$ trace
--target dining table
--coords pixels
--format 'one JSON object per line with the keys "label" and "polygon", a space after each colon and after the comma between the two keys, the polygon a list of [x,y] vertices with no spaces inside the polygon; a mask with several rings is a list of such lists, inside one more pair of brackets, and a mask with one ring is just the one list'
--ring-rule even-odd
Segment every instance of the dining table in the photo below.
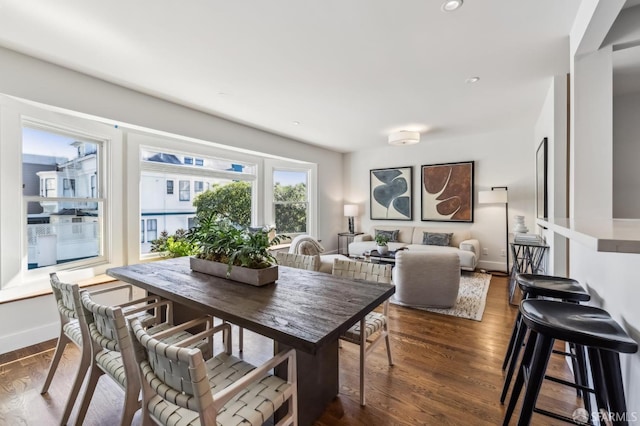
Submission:
{"label": "dining table", "polygon": [[[339,394],[339,378],[338,341],[341,334],[394,294],[396,288],[390,284],[361,281],[334,276],[326,273],[279,266],[279,275],[276,282],[262,286],[254,286],[190,270],[189,257],[176,258],[112,268],[106,270],[108,275],[146,290],[150,294],[157,295],[172,301],[174,305],[174,321],[185,321],[204,314],[216,317],[275,340],[274,351],[278,352],[292,348],[296,350],[297,361],[298,413],[300,425],[311,425],[320,417],[330,402]],[[286,378],[286,367],[275,370],[276,375]]]}

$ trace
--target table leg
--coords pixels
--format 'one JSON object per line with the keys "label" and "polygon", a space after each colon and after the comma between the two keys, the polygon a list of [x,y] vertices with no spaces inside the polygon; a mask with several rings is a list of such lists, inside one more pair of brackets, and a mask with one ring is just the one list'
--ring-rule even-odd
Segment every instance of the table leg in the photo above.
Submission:
{"label": "table leg", "polygon": [[[322,414],[330,402],[337,396],[339,389],[338,364],[338,340],[328,342],[314,355],[297,350],[298,407],[299,425],[303,426],[312,425]],[[280,366],[275,369],[276,376],[286,378],[287,370],[285,366]],[[292,347],[276,342],[273,349],[277,353],[289,349]]]}

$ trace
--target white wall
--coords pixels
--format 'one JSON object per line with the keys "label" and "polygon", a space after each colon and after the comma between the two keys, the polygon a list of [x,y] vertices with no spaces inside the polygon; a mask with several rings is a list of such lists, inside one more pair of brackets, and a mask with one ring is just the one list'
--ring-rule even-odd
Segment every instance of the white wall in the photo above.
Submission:
{"label": "white wall", "polygon": [[[406,146],[389,146],[346,154],[344,159],[345,201],[358,204],[361,214],[356,220],[356,230],[368,232],[373,225],[430,226],[448,229],[470,229],[473,237],[479,239],[482,248],[487,248],[489,253],[480,257],[479,268],[491,270],[506,270],[506,258],[500,256],[501,250],[506,250],[505,227],[505,209],[503,205],[477,205],[477,191],[488,190],[493,186],[509,186],[509,227],[512,228],[514,215],[524,215],[526,224],[531,231],[535,226],[533,205],[534,193],[534,163],[535,149],[531,143],[533,133],[531,128],[515,128],[471,136],[452,138],[439,137],[435,134],[423,134],[421,144]],[[467,161],[475,160],[474,223],[421,222],[420,199],[420,174],[422,165]],[[413,166],[413,218],[412,222],[369,220],[369,172],[372,168]]]}
{"label": "white wall", "polygon": [[640,218],[640,169],[637,164],[640,157],[640,93],[632,93],[614,97],[613,104],[613,218]]}
{"label": "white wall", "polygon": [[[567,184],[566,166],[567,162],[567,121],[568,117],[567,110],[567,77],[563,75],[553,77],[539,117],[535,127],[533,145],[536,150],[544,137],[548,138],[548,217],[567,217],[567,192],[566,188]],[[535,232],[543,235],[550,248],[546,260],[545,271],[553,271],[555,275],[567,276],[567,242],[565,238],[547,230],[536,226]]]}
{"label": "white wall", "polygon": [[[336,234],[344,229],[342,210],[342,154],[331,151],[235,123],[156,98],[5,49],[0,47],[0,92],[37,102],[119,122],[148,128],[254,151],[318,164],[318,236],[328,250],[335,250],[337,246]],[[0,352],[6,352],[42,341],[57,336],[57,317],[51,297],[36,297],[16,302],[3,304],[0,309]],[[31,322],[27,323],[21,319],[24,312],[29,312]],[[0,254],[3,258],[12,254],[7,251]],[[0,191],[5,191],[7,187],[4,181]]]}

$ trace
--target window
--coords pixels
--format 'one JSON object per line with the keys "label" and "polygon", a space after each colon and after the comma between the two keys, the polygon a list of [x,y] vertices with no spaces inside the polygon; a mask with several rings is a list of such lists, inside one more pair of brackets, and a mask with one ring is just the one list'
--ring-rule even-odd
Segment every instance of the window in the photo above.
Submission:
{"label": "window", "polygon": [[306,171],[273,170],[273,201],[275,224],[278,233],[306,233],[308,220],[308,176]]}
{"label": "window", "polygon": [[[257,214],[254,210],[256,194],[253,182],[256,178],[257,165],[237,160],[232,161],[213,157],[204,157],[200,154],[176,151],[177,147],[188,149],[198,148],[193,144],[181,144],[177,139],[165,144],[165,148],[160,148],[166,141],[160,138],[137,136],[145,140],[145,144],[138,147],[140,154],[140,219],[148,220],[152,218],[157,219],[157,233],[164,232],[171,236],[179,229],[188,230],[196,224],[196,211],[211,211],[214,205],[216,210],[241,226],[250,226],[254,221]],[[163,194],[167,191],[165,184],[170,181],[178,183],[178,198]],[[139,254],[143,257],[151,251],[151,239],[148,234],[139,248]],[[184,158],[194,158],[197,165],[202,162],[202,167],[192,167],[184,164]],[[193,195],[189,192],[193,185]]]}
{"label": "window", "polygon": [[157,239],[157,219],[147,219],[147,242],[151,242]]}
{"label": "window", "polygon": [[172,180],[167,180],[166,183],[166,194],[168,195],[172,195],[174,192],[174,181]]}
{"label": "window", "polygon": [[190,181],[184,180],[180,180],[179,183],[179,200],[182,201],[190,201]]}
{"label": "window", "polygon": [[195,161],[195,165],[198,166],[204,166],[204,160],[200,158],[196,158]]}
{"label": "window", "polygon": [[141,224],[140,229],[141,233],[140,238],[140,242],[143,243],[144,243],[145,239],[144,240],[145,230],[145,220],[141,220]]}
{"label": "window", "polygon": [[184,164],[187,165],[193,165],[193,157],[184,157]]}
{"label": "window", "polygon": [[104,200],[98,197],[101,171],[100,159],[103,141],[94,140],[81,133],[76,133],[67,129],[61,130],[51,126],[24,121],[22,129],[22,146],[23,196],[26,208],[25,222],[27,238],[27,269],[35,269],[47,266],[81,261],[102,256],[103,246]]}

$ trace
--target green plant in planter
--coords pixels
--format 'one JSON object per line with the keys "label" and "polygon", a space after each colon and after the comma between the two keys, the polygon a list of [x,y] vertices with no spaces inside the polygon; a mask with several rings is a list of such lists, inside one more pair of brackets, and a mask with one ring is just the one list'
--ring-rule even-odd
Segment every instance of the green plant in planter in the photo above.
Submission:
{"label": "green plant in planter", "polygon": [[187,239],[187,231],[183,229],[177,229],[174,235],[169,235],[166,231],[162,231],[159,238],[152,241],[151,252],[159,252],[164,257],[171,257],[169,258],[195,255],[198,253],[198,249],[197,245]]}
{"label": "green plant in planter", "polygon": [[389,241],[389,237],[387,235],[381,234],[379,234],[375,236],[375,241],[378,246],[386,246]]}
{"label": "green plant in planter", "polygon": [[255,269],[266,268],[276,264],[276,260],[269,250],[270,246],[280,243],[285,236],[280,235],[271,240],[269,238],[269,229],[261,229],[254,231],[235,225],[228,219],[213,213],[207,217],[200,217],[196,226],[189,231],[188,239],[199,247],[199,253],[195,256],[202,259],[228,264],[227,276],[229,276],[233,266],[240,266]]}

